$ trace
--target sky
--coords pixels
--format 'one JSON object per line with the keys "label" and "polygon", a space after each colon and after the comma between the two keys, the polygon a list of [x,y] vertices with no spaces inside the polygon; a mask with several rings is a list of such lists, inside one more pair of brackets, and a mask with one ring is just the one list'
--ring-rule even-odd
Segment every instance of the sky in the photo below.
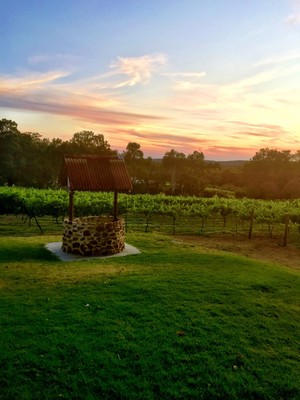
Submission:
{"label": "sky", "polygon": [[300,151],[300,0],[14,0],[0,0],[0,117],[16,121],[21,132],[37,132],[46,138],[68,140],[77,132],[88,130],[103,135],[113,149],[123,152],[129,142],[139,143],[145,156],[160,157],[172,149],[187,155],[196,151],[203,152],[206,159],[219,161],[224,160],[251,159],[261,148]]}

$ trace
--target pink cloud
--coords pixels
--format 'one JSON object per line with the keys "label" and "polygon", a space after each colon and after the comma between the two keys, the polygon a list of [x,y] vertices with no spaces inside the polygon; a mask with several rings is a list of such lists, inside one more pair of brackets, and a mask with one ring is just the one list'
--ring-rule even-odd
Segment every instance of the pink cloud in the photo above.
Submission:
{"label": "pink cloud", "polygon": [[235,129],[234,126],[240,127],[240,126],[245,128],[248,130],[239,130],[235,131],[235,134],[238,134],[242,136],[249,135],[247,136],[264,137],[270,137],[272,138],[277,137],[281,137],[287,134],[287,133],[284,129],[284,128],[278,125],[270,124],[255,124],[242,121],[229,121],[227,122],[231,125],[230,129]]}
{"label": "pink cloud", "polygon": [[52,114],[70,116],[93,123],[118,125],[119,124],[138,124],[147,121],[164,119],[162,117],[151,115],[118,111],[110,111],[110,110],[87,106],[83,107],[84,106],[69,105],[49,102],[33,101],[25,99],[10,99],[9,97],[3,98],[0,99],[0,107],[5,107],[10,108],[27,110],[44,112]]}
{"label": "pink cloud", "polygon": [[290,26],[295,25],[296,25],[300,24],[300,14],[297,14],[293,13],[295,14],[290,14],[286,19],[286,21]]}

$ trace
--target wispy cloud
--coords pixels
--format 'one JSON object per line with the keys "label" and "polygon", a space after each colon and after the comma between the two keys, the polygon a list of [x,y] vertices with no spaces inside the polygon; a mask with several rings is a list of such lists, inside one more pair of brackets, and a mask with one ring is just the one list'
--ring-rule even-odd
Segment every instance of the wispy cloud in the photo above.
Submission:
{"label": "wispy cloud", "polygon": [[294,12],[294,14],[290,14],[286,19],[286,21],[290,26],[295,25],[296,25],[300,24],[300,13],[295,14]]}
{"label": "wispy cloud", "polygon": [[116,61],[112,62],[110,66],[113,71],[112,71],[111,75],[126,75],[127,79],[121,81],[115,84],[114,87],[118,88],[126,86],[133,86],[139,83],[146,84],[150,82],[152,76],[158,67],[159,67],[167,63],[167,57],[163,54],[155,54],[153,55],[146,55],[139,57],[128,57],[130,58],[119,57]]}
{"label": "wispy cloud", "polygon": [[255,147],[245,145],[243,146],[223,146],[219,144],[212,146],[207,149],[208,152],[214,154],[221,155],[223,154],[228,156],[228,155],[232,154],[234,158],[237,158],[237,156],[242,157],[248,157],[249,154],[253,153]]}
{"label": "wispy cloud", "polygon": [[244,121],[228,121],[228,126],[227,137],[234,139],[237,144],[238,142],[245,143],[251,143],[253,140],[257,147],[261,148],[268,147],[276,147],[279,149],[286,147],[288,143],[293,143],[295,146],[295,137],[282,126],[278,125],[270,124],[255,124]]}
{"label": "wispy cloud", "polygon": [[[298,107],[300,87],[300,82],[298,77],[300,73],[300,53],[296,53],[278,56],[277,58],[266,60],[260,64],[260,69],[258,72],[255,64],[252,69],[252,74],[233,81],[220,84],[187,80],[179,80],[174,82],[172,86],[173,96],[168,99],[169,103],[178,111],[187,112],[194,115],[201,111],[207,112],[207,117],[217,118],[216,113],[219,113],[219,117],[231,110],[251,109],[256,109],[257,113],[262,113],[261,109],[274,110],[274,105],[276,109],[279,103],[293,105]],[[292,90],[289,91],[286,84],[290,80]]]}
{"label": "wispy cloud", "polygon": [[206,76],[206,72],[202,71],[203,72],[176,72],[164,73],[161,75],[175,78],[201,78],[205,76]]}
{"label": "wispy cloud", "polygon": [[[137,141],[145,151],[149,150],[153,153],[157,149],[158,153],[162,154],[162,151],[168,151],[172,148],[187,155],[196,150],[205,150],[214,145],[214,143],[217,147],[218,139],[216,138],[199,135],[199,136],[187,131],[183,132],[178,129],[177,134],[167,130],[162,132],[163,129],[158,125],[153,125],[151,129],[144,128],[143,126],[139,129],[132,129],[129,131],[125,130],[121,131],[122,137],[124,141],[123,148],[126,141]],[[118,129],[116,133],[120,135],[120,131]]]}
{"label": "wispy cloud", "polygon": [[295,61],[300,59],[300,51],[296,50],[298,51],[294,51],[287,54],[282,54],[274,55],[263,60],[259,61],[254,64],[254,67],[264,67],[281,64],[288,63],[292,61]]}
{"label": "wispy cloud", "polygon": [[245,134],[252,136],[265,137],[281,137],[286,134],[286,131],[281,126],[272,124],[255,124],[247,122],[241,121],[227,121],[230,125],[230,130],[236,130],[236,127],[238,132],[244,135]]}
{"label": "wispy cloud", "polygon": [[[120,91],[114,91],[113,88],[120,88],[128,86],[149,83],[158,68],[166,63],[166,56],[160,54],[129,58],[120,57],[110,66],[110,70],[105,74],[84,79],[76,79],[72,74],[72,68],[65,71],[50,71],[46,73],[28,72],[23,71],[17,75],[5,76],[0,76],[0,107],[11,109],[34,111],[64,116],[98,125],[105,129],[110,126],[120,127],[138,127],[143,124],[157,123],[165,118],[150,111],[141,110],[137,107],[130,107],[120,94]],[[68,59],[67,56],[58,55],[54,57],[44,55],[31,58],[32,63],[43,63],[53,59]],[[105,80],[104,90],[100,87]],[[126,75],[126,79],[121,78]]]}
{"label": "wispy cloud", "polygon": [[0,107],[4,107],[27,110],[44,112],[59,115],[70,116],[78,119],[87,121],[98,124],[127,125],[133,124],[136,125],[146,121],[157,120],[163,119],[158,116],[151,115],[110,110],[98,108],[87,105],[86,106],[73,104],[69,105],[60,103],[37,101],[33,101],[20,98],[16,100],[16,98],[13,99],[7,98],[1,98],[0,103]]}
{"label": "wispy cloud", "polygon": [[38,111],[58,115],[70,116],[77,119],[97,124],[128,125],[133,124],[138,125],[144,121],[157,120],[161,120],[160,116],[150,114],[128,111],[120,102],[116,97],[101,93],[93,93],[91,87],[81,82],[66,83],[62,78],[69,77],[70,73],[62,71],[50,71],[46,73],[24,73],[18,76],[0,76],[0,107],[22,110]]}
{"label": "wispy cloud", "polygon": [[18,76],[0,76],[0,93],[9,93],[10,91],[15,92],[30,91],[39,89],[50,83],[54,82],[69,75],[69,72],[59,71],[51,71],[46,73],[23,73]]}
{"label": "wispy cloud", "polygon": [[285,20],[287,24],[288,24],[291,26],[300,24],[300,1],[298,0],[293,0],[291,3],[291,12]]}
{"label": "wispy cloud", "polygon": [[203,79],[206,75],[206,72],[202,71],[198,72],[174,72],[164,73],[161,75],[166,77],[171,78],[172,82],[173,89],[181,91],[182,90],[186,91],[191,90],[196,90],[194,89],[203,87]]}
{"label": "wispy cloud", "polygon": [[250,88],[254,88],[261,85],[286,77],[296,72],[300,72],[300,64],[298,65],[289,66],[285,67],[277,67],[260,72],[248,77],[237,81],[228,86],[230,88],[237,89],[241,89],[245,90]]}

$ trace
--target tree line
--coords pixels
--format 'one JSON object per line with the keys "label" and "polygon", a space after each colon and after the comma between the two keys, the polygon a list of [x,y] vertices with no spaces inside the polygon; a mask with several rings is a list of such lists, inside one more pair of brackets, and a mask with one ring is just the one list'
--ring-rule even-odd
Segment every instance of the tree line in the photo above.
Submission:
{"label": "tree line", "polygon": [[220,197],[245,197],[261,199],[285,199],[300,198],[300,150],[293,154],[290,150],[261,149],[249,160],[234,166],[224,167],[222,163],[206,161],[203,152],[196,150],[192,153],[187,155],[172,149],[166,152],[160,161],[149,157],[145,158],[139,143],[129,142],[125,150],[120,153],[112,149],[109,143],[105,140],[104,135],[85,130],[75,133],[70,140],[64,141],[60,138],[48,139],[43,138],[39,133],[29,132],[22,133],[18,129],[17,123],[3,118],[0,122],[0,185],[42,188],[56,188],[64,154],[81,155],[117,155],[124,159],[133,183],[133,193],[147,193],[151,194],[162,193],[174,195],[191,195],[209,197],[216,195]]}

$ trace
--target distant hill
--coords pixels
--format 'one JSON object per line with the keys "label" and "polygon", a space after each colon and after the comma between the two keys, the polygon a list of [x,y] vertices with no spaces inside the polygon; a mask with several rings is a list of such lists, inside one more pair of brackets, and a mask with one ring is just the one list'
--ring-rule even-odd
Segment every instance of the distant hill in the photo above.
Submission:
{"label": "distant hill", "polygon": [[237,167],[241,167],[246,163],[250,161],[246,160],[235,160],[223,161],[205,160],[206,163],[216,163],[220,165],[220,166],[226,168]]}
{"label": "distant hill", "polygon": [[[219,164],[222,168],[241,167],[246,163],[249,161],[247,160],[235,160],[223,161],[207,160],[203,160],[207,163],[215,163]],[[163,160],[160,158],[156,158],[151,160],[154,162],[159,163]]]}

